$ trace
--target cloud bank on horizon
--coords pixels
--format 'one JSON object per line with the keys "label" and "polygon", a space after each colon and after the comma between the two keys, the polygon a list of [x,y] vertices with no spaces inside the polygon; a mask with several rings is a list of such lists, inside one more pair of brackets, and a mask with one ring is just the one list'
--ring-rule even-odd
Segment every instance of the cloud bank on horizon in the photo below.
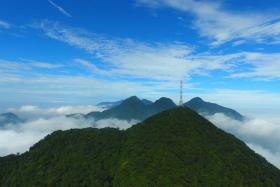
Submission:
{"label": "cloud bank on horizon", "polygon": [[0,123],[0,156],[5,156],[9,154],[14,154],[26,152],[33,145],[39,141],[47,135],[55,131],[60,130],[78,129],[90,127],[98,128],[102,128],[109,127],[121,129],[126,129],[139,122],[136,120],[131,120],[129,121],[112,118],[99,120],[97,121],[93,119],[87,119],[80,117],[67,117],[66,115],[75,113],[80,114],[86,114],[93,111],[99,111],[104,110],[96,106],[62,106],[54,108],[41,108],[37,106],[28,105],[17,108],[10,109],[11,111],[16,113],[22,118],[24,118],[24,122],[17,124],[6,124],[2,127]]}

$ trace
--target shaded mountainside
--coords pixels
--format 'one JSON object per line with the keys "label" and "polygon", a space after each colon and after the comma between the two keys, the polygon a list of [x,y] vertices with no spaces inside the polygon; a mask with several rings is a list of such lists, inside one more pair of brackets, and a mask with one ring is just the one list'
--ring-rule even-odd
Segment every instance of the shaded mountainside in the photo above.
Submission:
{"label": "shaded mountainside", "polygon": [[[163,97],[153,103],[154,102],[144,99],[140,100],[137,96],[133,96],[122,101],[114,102],[114,106],[102,112],[92,112],[84,116],[87,118],[93,118],[97,120],[111,118],[116,118],[124,120],[130,120],[135,119],[141,121],[153,115],[168,109],[175,108],[176,105],[171,99]],[[200,98],[196,97],[185,103],[184,106],[192,109],[193,110],[206,117],[206,116],[213,115],[217,113],[222,113],[226,116],[235,120],[244,121],[245,117],[233,109],[227,108],[217,104],[204,101]],[[68,115],[68,117],[76,117],[76,113],[72,115]]]}
{"label": "shaded mountainside", "polygon": [[[96,105],[98,106],[106,109],[110,109],[117,106],[121,104],[124,100],[119,100],[121,101],[107,102],[101,102]],[[145,99],[143,99],[141,100],[143,104],[148,105],[154,104],[153,103],[153,102],[149,100]]]}
{"label": "shaded mountainside", "polygon": [[236,120],[242,121],[246,118],[245,117],[236,111],[232,109],[224,107],[214,103],[206,102],[200,98],[198,97],[196,97],[185,103],[184,106],[186,106],[199,113],[204,116],[213,115],[217,113],[222,113],[228,117],[229,117]]}
{"label": "shaded mountainside", "polygon": [[133,96],[123,101],[121,104],[110,109],[102,112],[92,112],[86,115],[86,118],[93,118],[97,120],[111,118],[116,118],[126,120],[133,120],[131,119],[143,120],[150,116],[163,111],[169,109],[176,107],[176,105],[171,99],[165,98],[161,98],[155,102],[154,103],[150,103],[146,100],[140,100],[137,96]]}
{"label": "shaded mountainside", "polygon": [[16,114],[12,113],[8,112],[10,113],[4,113],[0,114],[0,128],[5,125],[8,124],[17,124],[23,122],[23,120],[19,118]]}
{"label": "shaded mountainside", "polygon": [[101,102],[96,105],[103,108],[105,108],[109,109],[119,105],[124,101],[122,100],[118,101],[110,102]]}
{"label": "shaded mountainside", "polygon": [[218,186],[271,186],[280,186],[280,171],[260,156],[252,151],[242,142],[231,135],[219,129],[202,117],[188,108],[178,107],[153,116],[125,131],[110,128],[100,129],[89,128],[78,130],[58,131],[50,135],[32,147],[30,151],[19,156],[0,158],[0,186],[7,186],[119,186],[123,187],[134,186],[138,187],[147,186]]}

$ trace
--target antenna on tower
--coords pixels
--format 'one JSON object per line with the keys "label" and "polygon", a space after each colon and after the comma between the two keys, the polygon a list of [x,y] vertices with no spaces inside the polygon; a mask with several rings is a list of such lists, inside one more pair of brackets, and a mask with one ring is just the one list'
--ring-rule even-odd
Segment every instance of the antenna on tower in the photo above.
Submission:
{"label": "antenna on tower", "polygon": [[181,79],[180,84],[180,95],[179,106],[183,106],[183,82]]}

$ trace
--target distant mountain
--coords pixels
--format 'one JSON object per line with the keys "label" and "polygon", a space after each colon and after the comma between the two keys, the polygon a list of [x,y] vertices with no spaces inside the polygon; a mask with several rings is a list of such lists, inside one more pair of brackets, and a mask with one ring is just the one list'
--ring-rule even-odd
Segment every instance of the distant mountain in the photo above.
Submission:
{"label": "distant mountain", "polygon": [[185,103],[184,106],[186,106],[199,113],[204,116],[213,115],[217,113],[222,113],[227,116],[231,118],[237,120],[242,121],[246,118],[245,117],[236,111],[232,109],[221,106],[217,104],[203,101],[201,98],[197,97],[196,97]]}
{"label": "distant mountain", "polygon": [[145,99],[143,99],[141,100],[143,104],[148,105],[154,104],[153,103],[153,102],[149,100]]}
{"label": "distant mountain", "polygon": [[23,120],[19,118],[16,114],[12,113],[8,112],[10,113],[4,113],[0,114],[0,127],[2,127],[7,124],[17,124],[23,122]]}
{"label": "distant mountain", "polygon": [[66,117],[77,119],[82,119],[86,116],[83,114],[79,113],[76,113],[72,114],[66,115]]}
{"label": "distant mountain", "polygon": [[[102,102],[97,104],[97,106],[108,109],[110,109],[121,104],[124,100],[119,100],[121,101],[109,102]],[[145,99],[143,99],[141,100],[144,105],[150,105],[154,103],[152,101]]]}
{"label": "distant mountain", "polygon": [[[124,131],[110,128],[100,129],[89,128],[55,132],[33,146],[30,151],[18,156],[9,156],[0,158],[0,186],[110,186],[114,187],[143,186],[157,186],[161,187],[178,186],[213,186],[217,187],[230,186],[243,186],[250,187],[263,186],[276,187],[280,186],[280,170],[269,163],[262,157],[247,147],[244,143],[233,136],[221,130],[193,111],[185,107],[178,107],[158,114]],[[134,104],[140,107],[144,106],[135,98],[130,98],[125,104]]]}
{"label": "distant mountain", "polygon": [[[150,116],[165,110],[170,109],[176,107],[176,105],[171,99],[163,97],[153,103],[154,102],[144,99],[140,100],[138,97],[134,96],[129,98],[122,101],[121,103],[115,102],[116,106],[102,112],[92,112],[84,116],[87,118],[95,118],[96,120],[108,118],[117,118],[125,120],[129,120],[134,119],[139,120],[143,120]],[[204,101],[200,98],[196,97],[185,103],[184,106],[190,108],[205,117],[216,114],[217,113],[221,113],[235,120],[244,121],[245,117],[236,111],[232,109],[221,106],[217,104]]]}
{"label": "distant mountain", "polygon": [[109,109],[121,104],[123,101],[122,99],[121,101],[107,102],[101,102],[96,105],[103,108]]}
{"label": "distant mountain", "polygon": [[134,119],[139,120],[143,120],[150,116],[165,110],[176,107],[176,105],[171,99],[165,98],[161,98],[154,103],[150,103],[145,100],[144,101],[135,96],[132,96],[125,100],[119,105],[112,108],[104,111],[102,112],[92,112],[86,115],[86,118],[93,118],[97,120],[102,119],[112,118],[116,118],[126,120],[130,120]]}

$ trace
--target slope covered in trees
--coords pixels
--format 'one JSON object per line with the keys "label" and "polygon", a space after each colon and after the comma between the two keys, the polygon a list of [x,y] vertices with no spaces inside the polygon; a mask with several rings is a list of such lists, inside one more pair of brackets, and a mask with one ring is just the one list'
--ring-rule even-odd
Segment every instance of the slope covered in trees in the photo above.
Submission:
{"label": "slope covered in trees", "polygon": [[196,186],[280,186],[280,171],[260,156],[252,151],[242,142],[231,135],[219,129],[202,117],[188,108],[179,107],[158,114],[124,131],[109,128],[101,129],[90,128],[78,130],[58,131],[50,135],[32,147],[30,151],[19,156],[8,156],[0,159],[0,186],[123,186]]}

